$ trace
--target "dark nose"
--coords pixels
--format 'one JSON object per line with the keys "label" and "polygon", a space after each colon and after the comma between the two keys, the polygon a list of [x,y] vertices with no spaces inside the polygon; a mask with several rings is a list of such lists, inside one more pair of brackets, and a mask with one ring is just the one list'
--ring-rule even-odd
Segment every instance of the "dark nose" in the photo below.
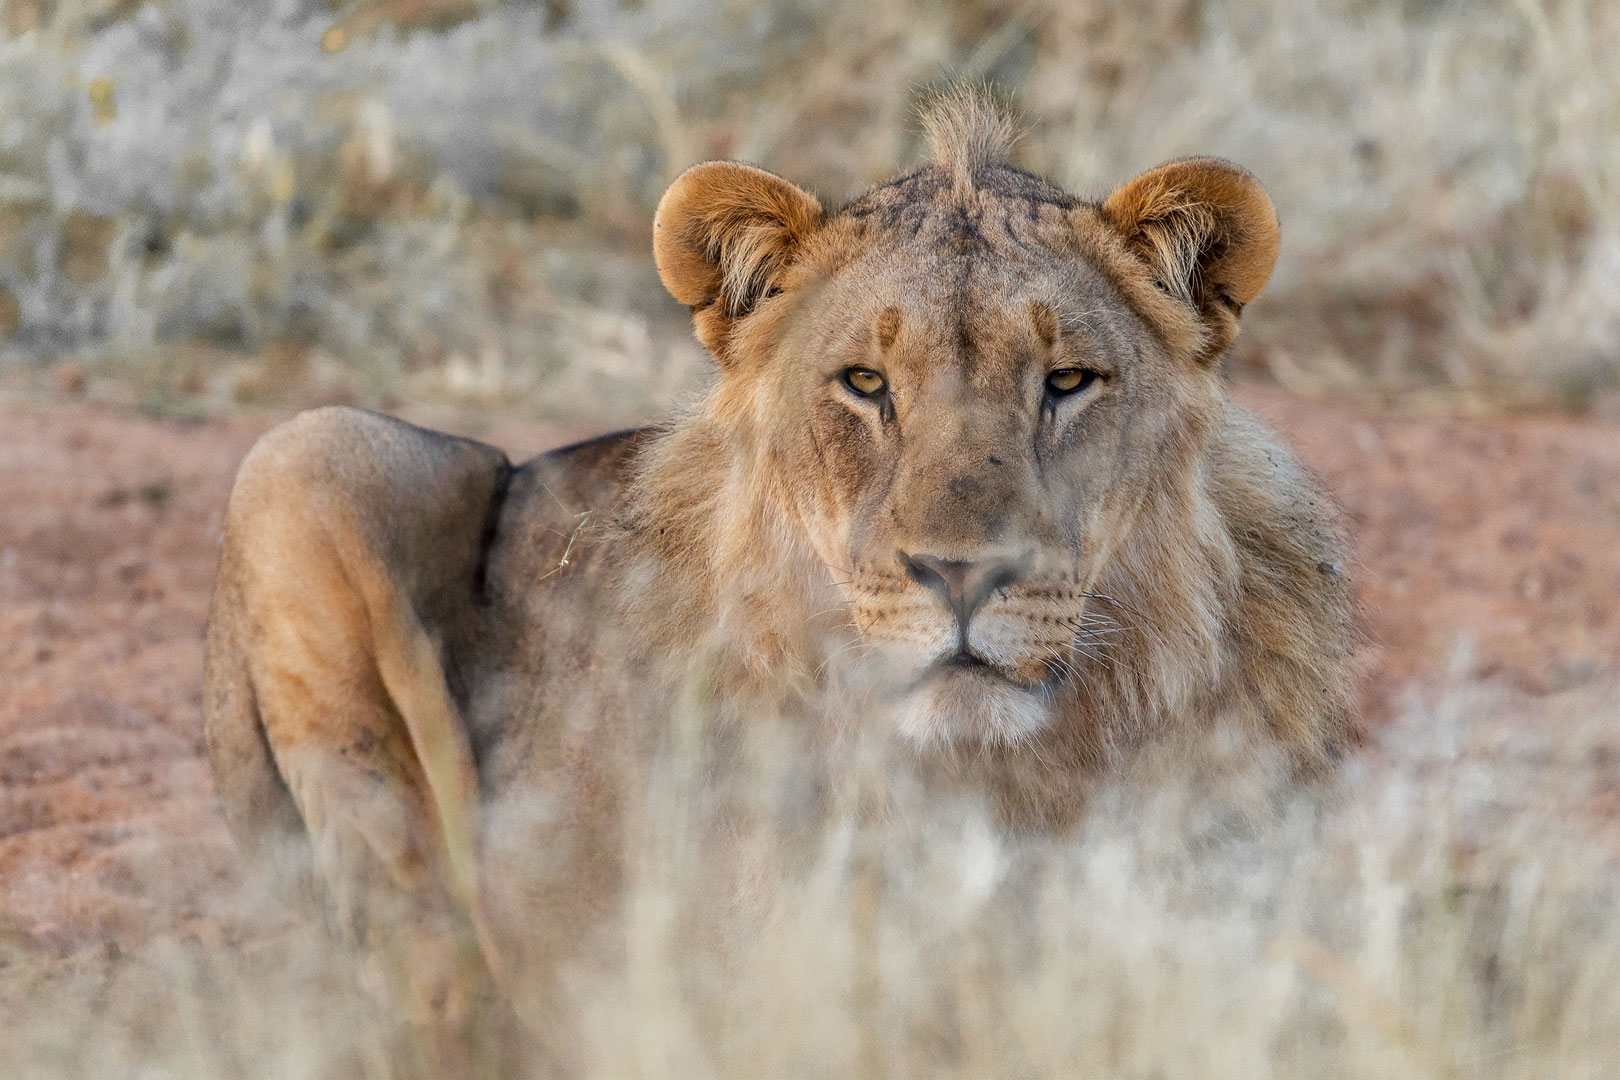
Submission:
{"label": "dark nose", "polygon": [[912,579],[934,591],[955,615],[961,633],[965,636],[968,624],[976,612],[995,591],[1017,581],[1028,570],[1029,556],[1000,556],[968,561],[946,559],[900,551],[897,555],[900,563]]}

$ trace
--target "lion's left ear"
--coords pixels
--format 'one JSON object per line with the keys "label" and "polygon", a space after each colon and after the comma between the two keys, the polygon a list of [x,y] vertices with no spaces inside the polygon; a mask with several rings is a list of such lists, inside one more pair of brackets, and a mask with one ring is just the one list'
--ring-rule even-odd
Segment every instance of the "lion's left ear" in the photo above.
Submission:
{"label": "lion's left ear", "polygon": [[774,286],[781,272],[793,261],[804,239],[821,227],[824,212],[816,199],[790,182],[758,168],[731,162],[711,162],[691,167],[674,181],[659,203],[654,222],[654,255],[662,282],[675,299],[692,307],[695,329],[701,342],[719,357],[731,323],[751,310]]}
{"label": "lion's left ear", "polygon": [[1250,173],[1234,164],[1214,158],[1192,158],[1173,161],[1141,175],[1114,192],[1101,206],[1102,217],[1120,233],[1131,251],[1146,262],[1160,288],[1198,312],[1212,333],[1209,356],[1225,349],[1235,335],[1238,312],[1261,292],[1271,273],[1279,251],[1280,233],[1275,209],[1263,187]]}

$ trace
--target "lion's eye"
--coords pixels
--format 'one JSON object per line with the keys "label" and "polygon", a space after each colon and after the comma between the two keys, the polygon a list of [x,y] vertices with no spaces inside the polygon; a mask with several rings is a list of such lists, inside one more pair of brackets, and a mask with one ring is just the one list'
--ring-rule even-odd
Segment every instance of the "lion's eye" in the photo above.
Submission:
{"label": "lion's eye", "polygon": [[880,396],[887,390],[886,379],[879,373],[871,369],[862,367],[852,367],[843,371],[843,381],[850,390],[863,397],[871,398]]}
{"label": "lion's eye", "polygon": [[1079,368],[1063,368],[1052,371],[1047,377],[1046,382],[1047,391],[1054,396],[1059,397],[1071,395],[1091,386],[1099,376],[1097,372]]}

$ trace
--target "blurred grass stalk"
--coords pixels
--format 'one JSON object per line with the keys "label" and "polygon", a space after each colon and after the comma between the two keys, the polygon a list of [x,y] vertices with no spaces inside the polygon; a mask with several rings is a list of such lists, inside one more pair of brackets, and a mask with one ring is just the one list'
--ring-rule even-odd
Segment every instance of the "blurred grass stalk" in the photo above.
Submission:
{"label": "blurred grass stalk", "polygon": [[[644,816],[630,824],[623,948],[567,982],[583,1020],[578,1045],[582,1074],[590,1077],[1111,1076],[1252,1080],[1274,1077],[1607,1077],[1620,1051],[1620,877],[1602,813],[1620,722],[1616,684],[1599,681],[1538,703],[1534,721],[1500,688],[1456,684],[1411,707],[1325,791],[1302,797],[1279,786],[1275,765],[1238,737],[1216,754],[1213,773],[1146,758],[1123,783],[1104,789],[1081,832],[1058,841],[1002,838],[974,804],[940,805],[918,817],[900,772],[868,770],[862,780],[904,809],[883,819],[859,789],[811,836],[794,813],[804,760],[793,739],[761,739],[731,788],[715,788],[712,751],[684,743],[648,781]],[[0,951],[0,1056],[13,1076],[379,1076],[384,1027],[317,935],[283,931],[283,936],[243,943],[161,940],[109,960],[99,950],[63,970],[19,950]],[[249,888],[236,904],[259,911],[265,899]],[[1276,811],[1257,818],[1248,811],[1257,797]],[[730,888],[741,879],[751,890],[745,903]]]}
{"label": "blurred grass stalk", "polygon": [[1620,385],[1620,86],[1608,68],[1620,48],[1620,7],[1584,0],[1148,0],[1144,3],[789,0],[771,5],[658,0],[608,4],[385,0],[331,7],[322,0],[245,5],[219,0],[6,0],[0,61],[0,370],[67,364],[149,404],[441,400],[615,419],[647,414],[703,373],[678,308],[660,290],[647,253],[651,207],[672,174],[702,157],[752,158],[839,201],[903,168],[915,154],[915,100],[949,77],[992,81],[1017,100],[1029,123],[1021,163],[1092,196],[1166,157],[1211,152],[1245,163],[1273,190],[1284,224],[1284,255],[1270,291],[1253,305],[1235,365],[1308,391],[1480,405],[1580,406]]}

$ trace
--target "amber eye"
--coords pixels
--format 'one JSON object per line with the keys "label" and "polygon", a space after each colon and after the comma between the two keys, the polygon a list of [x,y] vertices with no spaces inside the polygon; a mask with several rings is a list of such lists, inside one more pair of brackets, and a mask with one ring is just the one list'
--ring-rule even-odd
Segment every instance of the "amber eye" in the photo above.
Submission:
{"label": "amber eye", "polygon": [[1063,368],[1052,371],[1046,378],[1046,387],[1049,393],[1057,397],[1074,394],[1092,385],[1099,376],[1096,372],[1079,368]]}
{"label": "amber eye", "polygon": [[880,396],[887,390],[887,382],[881,374],[871,369],[862,367],[852,367],[843,371],[843,381],[850,390],[863,397],[871,398]]}

